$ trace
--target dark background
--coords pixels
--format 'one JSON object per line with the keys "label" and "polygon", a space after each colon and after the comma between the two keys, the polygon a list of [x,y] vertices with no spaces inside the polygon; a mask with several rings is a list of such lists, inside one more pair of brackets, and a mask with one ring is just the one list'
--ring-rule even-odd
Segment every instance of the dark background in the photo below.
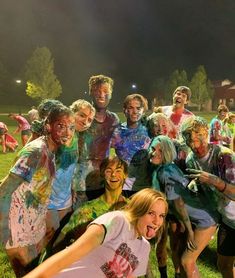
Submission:
{"label": "dark background", "polygon": [[111,76],[115,81],[114,92],[112,106],[119,104],[127,94],[131,92],[131,84],[136,83],[139,91],[148,97],[153,81],[160,77],[168,77],[170,73],[176,69],[186,69],[189,79],[199,65],[204,65],[210,80],[217,80],[227,78],[235,81],[235,0],[161,0],[72,0],[57,1],[53,0],[12,0],[0,1],[0,59],[12,77],[12,82],[21,75],[22,68],[36,47],[49,47],[55,62],[55,72],[61,83],[63,91],[60,99],[68,104],[78,98],[85,97],[88,89],[87,83],[89,76],[101,73]]}

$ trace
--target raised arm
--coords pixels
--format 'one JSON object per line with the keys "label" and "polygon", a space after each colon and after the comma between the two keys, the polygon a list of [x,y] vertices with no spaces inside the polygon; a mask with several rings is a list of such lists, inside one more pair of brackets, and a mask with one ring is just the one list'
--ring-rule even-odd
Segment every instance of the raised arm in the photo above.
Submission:
{"label": "raised arm", "polygon": [[83,257],[102,244],[105,234],[105,228],[101,225],[95,224],[91,224],[88,228],[86,232],[70,246],[56,254],[51,257],[25,276],[23,278],[47,278],[51,277],[65,268],[69,266]]}

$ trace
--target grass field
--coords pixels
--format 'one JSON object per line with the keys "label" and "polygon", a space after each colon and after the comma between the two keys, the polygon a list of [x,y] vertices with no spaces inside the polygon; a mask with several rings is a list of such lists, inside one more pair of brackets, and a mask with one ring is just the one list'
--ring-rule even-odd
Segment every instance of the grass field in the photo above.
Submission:
{"label": "grass field", "polygon": [[[201,255],[199,259],[198,264],[201,275],[201,277],[206,278],[218,278],[222,276],[219,273],[216,268],[216,238],[212,239],[208,247],[204,251]],[[0,180],[6,176],[14,160],[16,153],[12,153],[2,154],[0,146]],[[10,278],[15,277],[14,273],[13,273],[6,257],[5,253],[0,251],[0,278]],[[8,126],[10,133],[16,128],[15,122],[11,120],[5,115],[0,114],[0,121],[5,122]],[[160,277],[158,272],[156,271],[157,269],[155,257],[154,252],[152,252],[151,257],[153,277]],[[168,267],[168,278],[174,278],[174,271],[172,263],[170,256],[170,252],[169,250]],[[199,115],[205,117],[209,121],[216,113],[196,113]],[[19,143],[19,148],[21,148],[20,136],[16,134],[15,138],[16,137]],[[19,108],[15,107],[15,108],[10,110],[10,112],[17,112]],[[4,112],[1,108],[0,113],[8,113],[7,109],[4,109]],[[123,119],[123,115],[121,113],[119,118]],[[22,109],[22,113],[28,110],[26,109]]]}

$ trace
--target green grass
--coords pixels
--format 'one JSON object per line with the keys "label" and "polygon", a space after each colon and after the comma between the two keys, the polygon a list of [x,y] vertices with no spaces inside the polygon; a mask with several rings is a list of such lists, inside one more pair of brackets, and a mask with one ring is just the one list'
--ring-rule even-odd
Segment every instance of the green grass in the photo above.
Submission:
{"label": "green grass", "polygon": [[[218,278],[222,276],[219,273],[216,268],[216,238],[212,239],[209,245],[200,256],[198,263],[199,268],[202,278]],[[0,180],[6,176],[14,160],[16,153],[12,153],[2,154],[0,145]],[[6,254],[0,248],[0,278],[10,278],[15,276],[9,264]],[[155,256],[155,252],[151,251],[151,262],[153,277],[160,277],[157,268],[156,260]],[[0,115],[0,121],[5,122],[8,126],[10,132],[16,129],[15,122],[14,122],[4,115]],[[170,251],[169,249],[168,268],[168,277],[170,278],[174,277],[174,270],[172,262],[170,256]],[[199,115],[205,117],[209,121],[215,115],[215,111],[211,113],[196,113]],[[20,136],[16,134],[15,138],[16,137],[19,143],[19,148],[21,148],[21,143]],[[6,109],[3,113],[7,113],[10,111],[17,112],[12,109],[8,111]],[[122,113],[120,113],[120,118],[124,121],[124,117]],[[1,109],[0,111],[2,114],[3,112]],[[27,109],[24,110],[27,111]]]}

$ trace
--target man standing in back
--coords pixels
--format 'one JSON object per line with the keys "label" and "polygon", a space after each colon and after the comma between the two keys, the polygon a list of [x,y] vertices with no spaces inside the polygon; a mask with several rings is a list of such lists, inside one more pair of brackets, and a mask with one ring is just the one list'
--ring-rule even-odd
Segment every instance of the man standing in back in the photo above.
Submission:
{"label": "man standing in back", "polygon": [[183,86],[178,86],[173,93],[173,104],[169,106],[165,106],[159,107],[157,108],[156,112],[161,112],[165,114],[166,116],[170,118],[176,129],[176,134],[173,136],[178,139],[179,138],[179,134],[180,128],[184,120],[194,115],[194,114],[185,108],[186,103],[187,104],[191,97],[191,91],[189,87]]}
{"label": "man standing in back", "polygon": [[98,75],[96,76],[91,76],[89,80],[89,92],[93,104],[96,109],[96,112],[94,120],[90,128],[86,131],[79,134],[79,146],[80,154],[78,171],[75,175],[75,179],[74,181],[78,187],[78,191],[82,193],[86,192],[87,198],[90,200],[98,197],[105,191],[101,184],[99,169],[100,165],[104,158],[109,156],[111,137],[115,128],[119,123],[119,119],[117,115],[107,109],[112,96],[113,87],[114,81],[110,77],[102,75]]}

